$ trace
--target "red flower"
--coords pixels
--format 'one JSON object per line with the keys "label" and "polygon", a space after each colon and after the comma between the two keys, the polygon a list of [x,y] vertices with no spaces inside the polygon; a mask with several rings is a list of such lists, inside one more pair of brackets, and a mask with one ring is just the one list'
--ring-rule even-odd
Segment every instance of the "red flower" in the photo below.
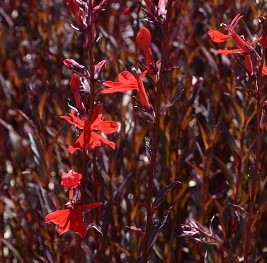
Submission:
{"label": "red flower", "polygon": [[114,121],[104,121],[104,118],[102,114],[99,114],[102,107],[97,106],[94,111],[91,123],[86,120],[78,118],[74,114],[70,113],[69,116],[60,116],[65,120],[74,125],[79,129],[83,130],[83,131],[74,144],[69,146],[68,150],[72,155],[75,150],[84,150],[87,146],[89,149],[93,149],[98,146],[103,145],[108,145],[115,150],[115,143],[110,141],[96,132],[100,131],[109,134],[116,132],[118,129],[118,123]]}
{"label": "red flower", "polygon": [[212,41],[217,42],[223,42],[232,37],[235,42],[239,47],[241,49],[245,52],[248,53],[252,51],[252,47],[242,38],[237,34],[235,33],[234,28],[242,17],[239,13],[238,15],[236,15],[229,26],[225,24],[221,24],[224,25],[226,27],[230,34],[231,35],[226,35],[221,33],[221,32],[214,30],[212,30],[208,31],[208,34],[212,40]]}
{"label": "red flower", "polygon": [[234,54],[239,53],[244,54],[245,60],[245,62],[246,68],[251,75],[254,74],[254,71],[252,62],[250,53],[244,53],[242,49],[234,49],[230,50],[226,49],[223,50],[221,49],[216,52],[219,54],[227,55],[230,54]]}
{"label": "red flower", "polygon": [[118,82],[110,81],[106,81],[101,84],[108,88],[103,90],[99,93],[102,94],[108,94],[118,92],[126,92],[132,90],[137,90],[139,97],[141,105],[148,108],[151,108],[142,80],[143,74],[140,76],[136,74],[135,76],[128,71],[122,71],[118,76]]}
{"label": "red flower", "polygon": [[217,42],[218,43],[223,42],[232,37],[235,42],[239,48],[237,49],[230,50],[226,49],[222,50],[220,48],[217,53],[226,55],[231,54],[240,53],[244,54],[245,58],[245,62],[246,68],[251,75],[255,74],[254,73],[254,70],[251,58],[251,53],[255,51],[252,45],[262,39],[262,37],[260,37],[255,40],[250,44],[237,34],[235,33],[234,28],[242,17],[239,13],[234,18],[229,26],[225,24],[222,24],[226,27],[230,34],[229,35],[225,35],[218,31],[214,30],[212,30],[208,31],[208,35],[209,35],[213,42]]}
{"label": "red flower", "polygon": [[60,210],[55,211],[49,214],[45,217],[45,223],[49,223],[51,222],[57,225],[59,225],[58,230],[59,235],[71,230],[75,232],[77,234],[82,238],[86,237],[87,230],[86,226],[83,220],[83,212],[87,210],[92,209],[99,207],[102,203],[100,202],[97,202],[93,203],[77,207],[73,207],[68,209]]}
{"label": "red flower", "polygon": [[147,68],[150,68],[154,63],[152,52],[150,48],[151,39],[151,35],[149,30],[145,28],[141,28],[136,37],[136,41],[139,48],[144,52],[146,60],[146,64]]}
{"label": "red flower", "polygon": [[78,173],[71,169],[68,173],[64,172],[61,174],[62,178],[61,185],[62,185],[66,188],[77,188],[79,184],[81,179],[82,179],[82,174]]}
{"label": "red flower", "polygon": [[230,35],[226,35],[218,31],[214,30],[210,30],[209,29],[208,34],[213,42],[219,43],[221,42],[225,42],[227,40],[231,37]]}

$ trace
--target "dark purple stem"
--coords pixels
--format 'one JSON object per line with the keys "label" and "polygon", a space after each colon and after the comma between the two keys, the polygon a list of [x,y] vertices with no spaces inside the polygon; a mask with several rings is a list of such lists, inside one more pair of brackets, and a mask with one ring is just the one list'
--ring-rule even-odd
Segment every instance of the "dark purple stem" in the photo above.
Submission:
{"label": "dark purple stem", "polygon": [[168,24],[170,17],[170,13],[171,9],[172,1],[169,1],[168,3],[166,19],[163,23],[162,29],[163,37],[164,41],[162,47],[162,57],[161,66],[159,74],[159,79],[157,85],[157,90],[155,106],[155,125],[153,130],[154,138],[152,146],[151,160],[148,168],[146,204],[147,218],[145,234],[143,239],[142,248],[142,262],[147,263],[149,254],[149,239],[151,231],[152,225],[152,215],[153,217],[152,208],[152,204],[153,180],[155,171],[155,167],[159,138],[160,125],[160,121],[161,99],[164,87],[164,78],[167,59],[168,49]]}

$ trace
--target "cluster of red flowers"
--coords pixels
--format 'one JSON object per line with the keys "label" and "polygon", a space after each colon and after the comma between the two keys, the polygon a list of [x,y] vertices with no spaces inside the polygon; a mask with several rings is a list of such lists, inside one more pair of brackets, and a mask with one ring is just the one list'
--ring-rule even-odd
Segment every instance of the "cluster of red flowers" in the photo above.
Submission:
{"label": "cluster of red flowers", "polygon": [[[224,42],[229,39],[232,38],[235,43],[238,47],[239,48],[228,50],[230,49],[219,49],[216,53],[226,55],[231,54],[235,54],[239,53],[244,55],[246,68],[250,75],[254,75],[255,73],[251,57],[252,54],[255,54],[257,58],[259,56],[253,47],[253,44],[257,43],[258,41],[262,40],[262,36],[261,36],[257,38],[251,43],[249,43],[235,32],[234,28],[242,17],[239,13],[234,18],[230,24],[230,26],[223,24],[221,25],[225,26],[229,33],[227,35],[220,32],[216,30],[210,30],[209,29],[208,34],[213,42],[219,43]],[[267,66],[263,66],[262,71],[263,74],[267,74]]]}
{"label": "cluster of red flowers", "polygon": [[[70,145],[68,149],[71,155],[77,150],[85,152],[92,151],[97,147],[107,145],[114,149],[115,143],[107,139],[105,134],[115,133],[118,129],[118,123],[114,121],[105,121],[101,110],[102,108],[100,104],[94,104],[94,109],[88,117],[88,110],[85,106],[86,104],[83,100],[80,93],[81,89],[89,93],[90,86],[86,78],[89,74],[85,67],[72,59],[64,59],[64,65],[75,72],[71,78],[70,84],[75,100],[76,107],[72,107],[71,112],[66,116],[60,116],[66,121],[81,131],[81,132],[74,144]],[[49,214],[45,218],[45,223],[51,222],[58,225],[58,232],[60,235],[68,231],[72,230],[82,238],[86,237],[87,228],[83,218],[83,213],[87,210],[99,207],[103,203],[97,202],[84,205],[78,205],[82,201],[78,198],[74,199],[75,193],[78,193],[80,185],[83,175],[72,170],[67,173],[65,171],[62,175],[61,185],[69,191],[69,201],[65,206],[68,208],[55,211]],[[142,28],[137,35],[136,40],[138,46],[145,56],[145,69],[141,75],[137,74],[133,74],[128,71],[121,72],[118,76],[118,82],[110,81],[106,81],[102,83],[106,88],[99,93],[106,94],[117,92],[126,92],[132,90],[137,90],[141,106],[147,109],[151,109],[152,107],[147,96],[142,79],[149,72],[155,67],[152,52],[150,48],[151,36],[149,30]],[[88,4],[78,0],[69,0],[68,5],[75,18],[75,22],[80,31],[85,31],[88,27],[86,17],[88,10]],[[94,68],[94,78],[96,79],[104,69],[105,65],[105,61],[100,61]],[[93,0],[90,7],[95,11],[94,16],[105,5],[106,1],[102,1],[97,6]],[[90,25],[92,31],[91,33],[94,37],[94,25]]]}
{"label": "cluster of red flowers", "polygon": [[62,173],[62,179],[61,183],[65,188],[69,190],[69,203],[67,204],[68,208],[67,209],[59,210],[53,212],[49,214],[45,217],[45,222],[47,223],[51,222],[58,225],[58,232],[60,235],[68,231],[72,230],[82,238],[86,237],[87,229],[86,225],[83,220],[83,212],[87,210],[96,208],[101,206],[102,202],[95,202],[90,204],[79,206],[74,202],[73,197],[73,193],[74,189],[78,188],[83,175],[72,170],[67,173]]}

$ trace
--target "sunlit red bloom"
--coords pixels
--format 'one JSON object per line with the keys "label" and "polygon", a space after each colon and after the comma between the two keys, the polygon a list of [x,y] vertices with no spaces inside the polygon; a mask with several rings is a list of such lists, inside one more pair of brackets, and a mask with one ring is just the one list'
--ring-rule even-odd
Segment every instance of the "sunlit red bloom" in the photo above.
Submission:
{"label": "sunlit red bloom", "polygon": [[216,52],[219,54],[228,55],[228,54],[232,54],[243,53],[243,50],[241,49],[230,49],[232,50],[226,49],[220,49]]}
{"label": "sunlit red bloom", "polygon": [[99,202],[89,204],[62,210],[58,210],[53,212],[49,214],[45,217],[45,223],[49,223],[51,222],[57,225],[58,225],[58,231],[59,235],[60,235],[68,231],[72,231],[79,235],[82,239],[86,236],[87,230],[86,224],[84,223],[83,218],[83,212],[87,210],[93,209],[99,207],[103,203]]}
{"label": "sunlit red bloom", "polygon": [[62,176],[61,185],[62,185],[66,188],[77,188],[79,185],[80,181],[82,178],[82,174],[78,173],[71,169],[68,173],[64,172],[62,173],[61,178]]}
{"label": "sunlit red bloom", "polygon": [[217,42],[218,43],[223,42],[232,37],[232,38],[239,48],[237,49],[230,50],[226,49],[222,50],[222,49],[218,50],[217,54],[224,54],[224,55],[240,53],[245,55],[245,63],[247,71],[252,75],[253,73],[254,75],[254,70],[251,58],[251,53],[254,52],[254,48],[251,46],[255,43],[259,41],[262,37],[260,37],[255,40],[250,44],[247,42],[234,31],[234,28],[242,17],[239,13],[234,18],[229,26],[225,24],[221,24],[226,27],[230,34],[228,35],[223,34],[219,31],[213,30],[208,31],[208,35],[209,35],[213,42]]}
{"label": "sunlit red bloom", "polygon": [[208,34],[213,42],[219,43],[224,42],[230,38],[231,37],[230,35],[226,35],[218,31],[214,30],[210,30],[209,29]]}
{"label": "sunlit red bloom", "polygon": [[263,74],[267,75],[267,66],[263,66],[262,71]]}
{"label": "sunlit red bloom", "polygon": [[102,83],[106,88],[99,93],[104,94],[108,94],[118,92],[126,92],[132,90],[137,90],[139,96],[140,102],[141,105],[145,107],[150,108],[151,106],[148,99],[142,80],[143,75],[140,76],[136,74],[135,76],[128,71],[124,71],[118,74],[118,82],[110,81],[106,81]]}
{"label": "sunlit red bloom", "polygon": [[118,123],[114,121],[104,121],[104,118],[102,114],[100,114],[101,107],[96,105],[91,122],[84,119],[79,118],[72,113],[69,114],[69,116],[60,116],[71,124],[75,125],[79,129],[83,131],[78,138],[75,143],[68,148],[69,152],[73,154],[75,150],[93,149],[98,146],[107,145],[114,149],[115,149],[115,143],[110,141],[106,138],[97,133],[102,132],[106,134],[110,134],[116,132],[118,129]]}
{"label": "sunlit red bloom", "polygon": [[247,53],[252,51],[252,48],[250,44],[249,44],[242,38],[237,34],[235,33],[234,28],[242,17],[239,13],[238,15],[236,15],[229,26],[225,24],[221,24],[224,25],[226,27],[230,34],[228,35],[226,35],[218,31],[214,30],[212,30],[208,31],[208,35],[209,35],[213,42],[217,42],[218,43],[228,40],[231,36],[235,42],[239,47],[241,49],[245,52]]}
{"label": "sunlit red bloom", "polygon": [[136,37],[136,41],[139,48],[144,52],[146,60],[146,64],[147,68],[151,67],[154,63],[152,52],[150,48],[151,39],[151,35],[149,30],[145,28],[141,28]]}

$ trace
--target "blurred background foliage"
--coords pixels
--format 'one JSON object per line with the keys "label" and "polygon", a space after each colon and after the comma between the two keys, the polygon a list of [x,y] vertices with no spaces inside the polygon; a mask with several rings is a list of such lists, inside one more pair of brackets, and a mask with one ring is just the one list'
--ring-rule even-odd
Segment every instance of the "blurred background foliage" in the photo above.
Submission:
{"label": "blurred background foliage", "polygon": [[[175,181],[181,181],[167,194],[166,199],[157,211],[157,217],[162,218],[172,204],[173,208],[151,254],[152,262],[215,262],[219,262],[222,253],[217,244],[199,236],[199,242],[193,242],[181,236],[182,232],[181,225],[189,221],[194,221],[218,238],[225,249],[225,262],[242,262],[245,214],[241,207],[246,208],[249,200],[250,174],[254,161],[256,125],[255,114],[255,99],[246,92],[255,88],[245,69],[242,57],[216,55],[216,50],[225,46],[210,41],[207,34],[208,29],[219,29],[221,22],[229,23],[236,14],[242,14],[243,18],[236,28],[237,32],[244,35],[249,42],[262,32],[257,17],[264,15],[266,4],[264,0],[252,1],[191,0],[187,1],[174,1],[171,15],[168,66],[176,68],[166,73],[163,106],[171,102],[183,91],[183,97],[164,113],[161,120],[160,140],[157,161],[157,170],[154,181],[154,196],[164,187]],[[42,0],[38,1],[2,0],[0,6],[0,193],[0,262],[71,262],[76,240],[71,232],[59,237],[55,225],[44,224],[44,216],[65,204],[68,199],[60,184],[61,173],[71,168],[81,171],[81,156],[78,152],[71,157],[66,148],[75,140],[77,133],[58,116],[68,113],[68,104],[75,104],[69,85],[71,73],[62,63],[65,58],[72,58],[88,67],[88,58],[84,36],[71,28],[72,18],[65,1]],[[138,256],[142,237],[125,226],[143,227],[145,222],[145,193],[147,162],[145,139],[153,139],[151,129],[134,114],[132,99],[128,93],[97,97],[103,104],[106,119],[119,121],[121,129],[116,135],[111,137],[116,143],[116,150],[102,148],[97,151],[97,170],[88,169],[88,175],[93,175],[94,180],[88,180],[87,193],[88,201],[93,201],[95,188],[99,194],[98,199],[104,202],[97,224],[104,236],[91,229],[82,243],[82,262],[94,262],[95,244],[100,242],[102,262],[133,262]],[[156,60],[160,60],[162,37],[158,25],[151,23],[146,15],[144,1],[138,6],[137,1],[109,0],[106,11],[101,13],[97,21],[97,32],[99,39],[94,50],[96,61],[107,60],[106,67],[101,80],[115,80],[118,73],[138,66],[138,61],[142,60],[142,55],[136,48],[135,37],[140,27],[148,27],[152,35],[152,51]],[[264,133],[264,142],[261,158],[256,209],[257,213],[253,229],[253,262],[265,262],[267,257],[266,206],[266,137]],[[152,79],[148,77],[144,80],[151,102],[155,103],[155,87]],[[124,14],[125,7],[136,5],[131,14]],[[230,40],[226,46],[231,49],[233,44]]]}

